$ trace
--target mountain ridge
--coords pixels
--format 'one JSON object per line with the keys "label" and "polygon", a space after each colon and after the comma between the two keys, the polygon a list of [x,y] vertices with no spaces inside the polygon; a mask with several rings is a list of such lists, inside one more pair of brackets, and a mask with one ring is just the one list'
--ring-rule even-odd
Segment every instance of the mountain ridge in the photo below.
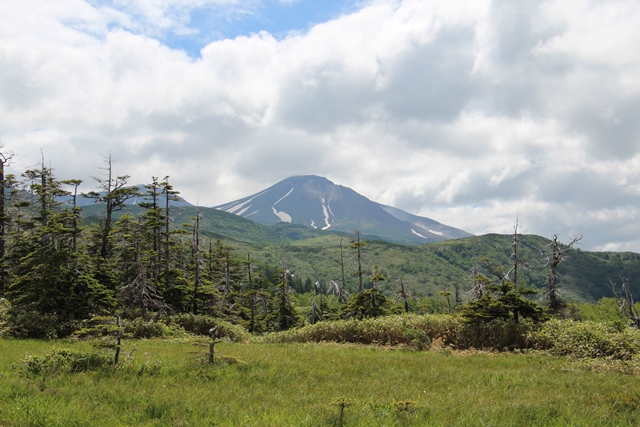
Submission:
{"label": "mountain ridge", "polygon": [[298,224],[315,229],[352,233],[357,231],[372,237],[392,242],[419,244],[473,236],[470,233],[438,222],[432,219],[411,214],[400,209],[375,202],[347,187],[335,184],[327,178],[315,175],[299,175],[286,178],[261,191],[225,204],[214,206],[215,209],[231,213],[264,225],[273,225],[281,222]]}

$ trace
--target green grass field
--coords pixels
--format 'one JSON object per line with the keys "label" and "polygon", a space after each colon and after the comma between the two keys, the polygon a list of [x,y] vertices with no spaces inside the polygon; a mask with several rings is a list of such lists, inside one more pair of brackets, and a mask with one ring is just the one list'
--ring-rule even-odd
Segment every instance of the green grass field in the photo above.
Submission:
{"label": "green grass field", "polygon": [[28,375],[24,371],[24,355],[42,356],[57,348],[112,354],[112,350],[95,347],[89,342],[0,340],[0,426],[408,426],[640,426],[640,383],[637,376],[585,369],[566,359],[537,354],[524,354],[435,351],[423,352],[328,344],[260,344],[218,343],[215,348],[219,363],[207,364],[208,339],[183,339],[129,340],[124,341],[120,368],[107,367],[88,372]]}

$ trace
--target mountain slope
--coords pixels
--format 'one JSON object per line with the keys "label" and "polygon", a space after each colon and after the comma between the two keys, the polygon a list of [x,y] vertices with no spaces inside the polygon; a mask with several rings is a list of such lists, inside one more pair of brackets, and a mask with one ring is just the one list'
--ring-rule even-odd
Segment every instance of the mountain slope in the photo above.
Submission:
{"label": "mountain slope", "polygon": [[470,234],[430,219],[412,215],[401,210],[374,202],[346,187],[335,184],[325,178],[311,175],[290,177],[256,194],[215,207],[217,209],[249,219],[260,224],[277,224],[282,222],[303,225],[315,229],[352,233],[357,230],[364,236],[399,243],[426,243],[471,236]]}

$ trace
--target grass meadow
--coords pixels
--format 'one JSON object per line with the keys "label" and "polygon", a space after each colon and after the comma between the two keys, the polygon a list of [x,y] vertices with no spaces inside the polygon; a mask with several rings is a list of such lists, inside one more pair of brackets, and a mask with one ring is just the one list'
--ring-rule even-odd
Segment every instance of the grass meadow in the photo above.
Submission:
{"label": "grass meadow", "polygon": [[98,346],[99,341],[54,341],[0,340],[0,426],[406,426],[640,426],[640,383],[637,375],[591,369],[568,359],[533,353],[507,353],[455,352],[435,346],[429,351],[413,351],[370,346],[295,343],[281,344],[220,342],[216,346],[216,364],[207,363],[209,340],[202,338],[124,340],[119,366],[79,372],[45,371],[36,374],[25,372],[25,355],[41,356],[64,348],[79,352],[113,354],[113,350]]}

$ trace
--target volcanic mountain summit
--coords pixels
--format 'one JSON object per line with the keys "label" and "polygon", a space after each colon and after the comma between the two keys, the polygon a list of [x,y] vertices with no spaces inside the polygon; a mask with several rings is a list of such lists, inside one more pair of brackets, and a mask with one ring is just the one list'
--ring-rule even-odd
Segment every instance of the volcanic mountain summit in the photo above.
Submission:
{"label": "volcanic mountain summit", "polygon": [[399,243],[426,243],[472,236],[468,233],[440,223],[431,219],[410,214],[399,209],[383,205],[370,200],[349,188],[335,184],[323,177],[308,175],[287,178],[264,190],[252,195],[214,208],[241,216],[257,223],[266,225],[284,222],[304,225],[312,228],[351,233],[357,230],[364,236]]}

